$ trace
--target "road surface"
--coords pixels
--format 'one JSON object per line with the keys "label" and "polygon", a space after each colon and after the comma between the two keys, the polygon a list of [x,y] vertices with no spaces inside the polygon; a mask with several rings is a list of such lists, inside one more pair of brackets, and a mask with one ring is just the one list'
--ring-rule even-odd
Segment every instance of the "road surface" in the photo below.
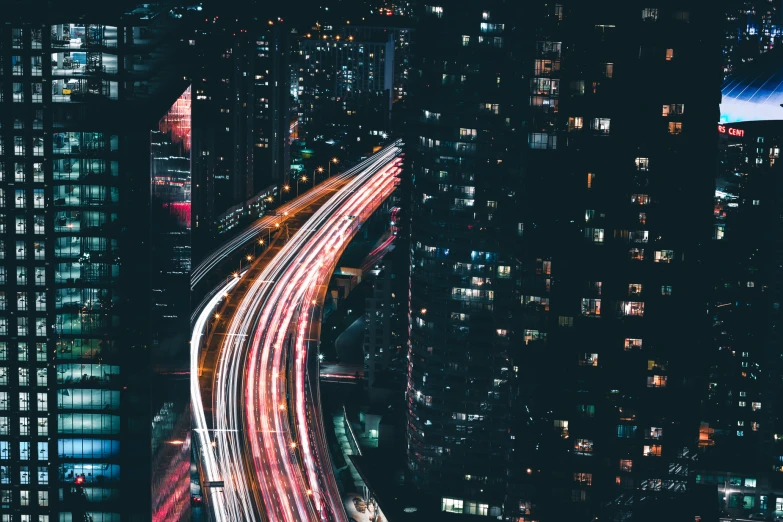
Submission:
{"label": "road surface", "polygon": [[[260,272],[248,271],[245,291],[240,291],[237,281],[227,282],[203,308],[196,321],[193,341],[194,416],[204,475],[225,486],[208,490],[208,505],[217,521],[345,521],[346,516],[332,471],[320,417],[320,410],[307,377],[307,352],[318,344],[311,336],[311,327],[320,320],[320,299],[342,251],[363,222],[393,192],[399,167],[399,146],[392,146],[371,157],[293,236]],[[230,291],[237,300],[215,366],[212,409],[214,430],[208,430],[198,382],[200,336],[222,295]]]}

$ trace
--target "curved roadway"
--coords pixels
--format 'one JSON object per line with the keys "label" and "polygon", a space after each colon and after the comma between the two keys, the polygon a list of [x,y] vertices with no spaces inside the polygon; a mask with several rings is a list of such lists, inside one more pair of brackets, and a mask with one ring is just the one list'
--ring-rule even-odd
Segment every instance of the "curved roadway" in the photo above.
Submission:
{"label": "curved roadway", "polygon": [[394,190],[400,150],[395,144],[362,163],[361,171],[351,173],[352,179],[315,213],[268,264],[242,297],[231,319],[218,360],[214,386],[213,406],[215,430],[213,440],[208,435],[198,385],[198,352],[201,332],[216,305],[238,278],[217,292],[197,318],[193,338],[193,388],[194,416],[207,480],[224,481],[223,490],[209,492],[209,505],[217,521],[273,520],[278,521],[347,520],[333,475],[318,410],[314,406],[307,376],[307,351],[312,324],[319,319],[315,309],[341,253],[360,226]]}
{"label": "curved roadway", "polygon": [[[273,227],[278,218],[274,215],[267,215],[260,218],[239,235],[231,239],[214,251],[206,256],[198,265],[193,268],[191,275],[191,289],[194,289],[203,278],[223,260],[237,250],[255,238],[267,229]],[[378,158],[388,153],[396,145],[391,145],[378,153],[362,161],[347,171],[335,175],[305,193],[301,196],[282,205],[275,210],[279,213],[288,213],[293,214],[314,203],[329,191],[336,191],[340,188],[352,177],[372,167],[376,164]]]}

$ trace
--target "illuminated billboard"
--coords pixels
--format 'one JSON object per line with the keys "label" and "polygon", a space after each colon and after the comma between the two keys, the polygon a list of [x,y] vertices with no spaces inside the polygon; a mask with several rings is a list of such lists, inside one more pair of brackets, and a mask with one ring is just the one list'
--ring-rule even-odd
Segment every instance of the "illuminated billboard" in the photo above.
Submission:
{"label": "illuminated billboard", "polygon": [[773,72],[756,68],[744,74],[731,77],[725,81],[721,88],[722,98],[720,109],[720,123],[731,123],[749,121],[783,120],[783,70],[775,67]]}

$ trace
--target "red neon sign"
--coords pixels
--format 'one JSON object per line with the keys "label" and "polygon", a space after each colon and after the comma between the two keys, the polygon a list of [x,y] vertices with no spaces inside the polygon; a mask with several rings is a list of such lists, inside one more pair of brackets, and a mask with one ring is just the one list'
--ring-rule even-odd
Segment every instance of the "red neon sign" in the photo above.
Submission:
{"label": "red neon sign", "polygon": [[744,137],[744,130],[726,126],[722,125],[718,125],[718,129],[719,133],[723,134],[727,134],[731,136]]}

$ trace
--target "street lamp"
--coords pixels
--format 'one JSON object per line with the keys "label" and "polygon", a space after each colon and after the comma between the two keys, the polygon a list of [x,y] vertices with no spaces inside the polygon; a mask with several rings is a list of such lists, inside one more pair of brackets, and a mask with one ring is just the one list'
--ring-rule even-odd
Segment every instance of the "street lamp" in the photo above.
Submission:
{"label": "street lamp", "polygon": [[321,165],[314,170],[313,177],[313,187],[314,187],[316,179],[316,170],[318,173],[322,173],[324,170],[324,169]]}
{"label": "street lamp", "polygon": [[297,178],[297,198],[299,195],[299,182],[301,181],[305,182],[307,181],[307,177],[305,176],[299,176],[301,177]]}
{"label": "street lamp", "polygon": [[328,177],[330,178],[331,175],[330,172],[331,165],[332,163],[337,164],[338,162],[338,158],[335,157],[330,160],[329,165]]}

